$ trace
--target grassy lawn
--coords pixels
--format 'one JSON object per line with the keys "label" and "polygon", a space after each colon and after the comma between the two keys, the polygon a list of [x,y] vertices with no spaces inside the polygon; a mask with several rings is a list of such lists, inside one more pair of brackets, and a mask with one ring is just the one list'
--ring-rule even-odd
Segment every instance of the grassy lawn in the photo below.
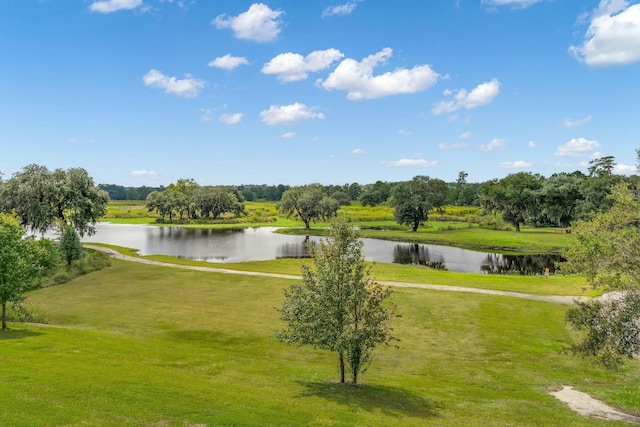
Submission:
{"label": "grassy lawn", "polygon": [[640,414],[640,367],[634,363],[617,372],[609,372],[561,351],[572,341],[563,321],[565,305],[492,296],[405,289],[394,290],[400,316],[396,321],[394,334],[400,339],[400,348],[381,347],[361,387],[341,386],[333,382],[338,373],[336,356],[326,352],[287,346],[274,339],[274,331],[282,326],[273,307],[280,305],[286,280],[196,272],[113,261],[113,266],[63,285],[35,291],[28,296],[28,306],[50,320],[50,325],[12,324],[10,331],[1,334],[3,355],[0,373],[5,390],[0,395],[0,425],[7,426],[152,426],[156,425],[259,426],[301,425],[324,426],[504,426],[601,426],[617,423],[580,418],[546,392],[568,384],[631,413]]}

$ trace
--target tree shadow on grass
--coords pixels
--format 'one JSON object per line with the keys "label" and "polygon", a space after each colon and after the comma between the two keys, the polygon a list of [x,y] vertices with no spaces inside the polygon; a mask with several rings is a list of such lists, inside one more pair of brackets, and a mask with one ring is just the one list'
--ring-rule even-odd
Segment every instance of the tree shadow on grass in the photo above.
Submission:
{"label": "tree shadow on grass", "polygon": [[396,417],[403,415],[408,416],[426,418],[440,418],[439,411],[442,407],[437,401],[429,399],[404,389],[389,386],[371,385],[357,386],[345,384],[326,382],[299,382],[307,389],[303,396],[314,396],[333,401],[339,404],[355,407],[359,407],[369,412],[380,411],[386,415]]}
{"label": "tree shadow on grass", "polygon": [[29,330],[15,329],[7,329],[5,330],[0,330],[0,341],[14,339],[23,339],[29,337],[37,336],[42,335],[42,333]]}

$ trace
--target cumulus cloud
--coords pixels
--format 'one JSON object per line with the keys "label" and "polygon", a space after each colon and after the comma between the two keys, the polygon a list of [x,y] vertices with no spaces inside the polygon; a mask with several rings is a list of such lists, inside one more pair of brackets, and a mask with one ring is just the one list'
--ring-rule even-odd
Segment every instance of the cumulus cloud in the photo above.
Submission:
{"label": "cumulus cloud", "polygon": [[449,143],[451,144],[443,143],[439,143],[438,146],[439,149],[458,149],[466,147],[470,144],[462,142],[461,142],[458,142],[454,143]]}
{"label": "cumulus cloud", "polygon": [[517,161],[513,162],[503,162],[499,164],[500,169],[501,168],[516,169],[523,169],[528,168],[532,166],[532,162],[522,161]]}
{"label": "cumulus cloud", "polygon": [[273,74],[277,75],[278,79],[283,82],[292,82],[306,79],[309,72],[314,72],[319,71],[328,67],[334,62],[345,56],[343,53],[335,49],[313,51],[304,58],[302,55],[290,52],[277,55],[264,65],[261,71],[265,74]]}
{"label": "cumulus cloud", "polygon": [[390,161],[380,162],[384,165],[390,167],[432,167],[438,165],[438,161],[429,161],[422,159],[402,159],[394,161]]}
{"label": "cumulus cloud", "polygon": [[537,145],[536,141],[532,140],[528,142],[527,145],[530,148],[536,148],[537,146]]}
{"label": "cumulus cloud", "polygon": [[235,57],[229,54],[216,58],[208,63],[208,66],[221,69],[228,70],[232,70],[236,68],[241,65],[248,65],[249,63],[247,59],[243,57]]}
{"label": "cumulus cloud", "polygon": [[471,137],[472,136],[472,132],[468,131],[463,133],[458,136],[458,139],[467,139]]}
{"label": "cumulus cloud", "polygon": [[592,120],[592,116],[590,115],[587,116],[581,119],[573,120],[571,119],[567,119],[563,122],[563,126],[568,128],[572,128],[580,126],[587,123]]}
{"label": "cumulus cloud", "polygon": [[358,148],[353,150],[352,151],[351,153],[355,155],[361,155],[367,153],[362,149]]}
{"label": "cumulus cloud", "polygon": [[640,61],[640,4],[629,5],[626,0],[601,0],[598,8],[593,12],[590,24],[584,37],[583,43],[578,46],[570,46],[569,51],[576,59],[592,66],[604,66],[625,64]]}
{"label": "cumulus cloud", "polygon": [[239,123],[245,114],[241,113],[235,113],[231,114],[225,113],[220,116],[219,119],[222,122],[229,125],[233,125]]}
{"label": "cumulus cloud", "polygon": [[525,8],[530,6],[543,0],[482,0],[482,3],[491,6],[511,6],[517,8]]}
{"label": "cumulus cloud", "polygon": [[489,144],[484,145],[480,145],[479,149],[480,148],[483,151],[489,152],[502,148],[506,145],[507,141],[508,140],[495,138],[489,142]]}
{"label": "cumulus cloud", "polygon": [[322,13],[322,17],[327,17],[337,15],[342,16],[351,14],[362,0],[354,0],[356,1],[351,1],[344,4],[328,6]]}
{"label": "cumulus cloud", "polygon": [[205,87],[205,82],[201,80],[193,78],[190,74],[186,74],[184,79],[178,79],[175,77],[170,77],[166,76],[159,71],[152,68],[147,74],[143,76],[143,81],[145,85],[162,89],[167,93],[187,98],[192,98],[197,96],[201,89]]}
{"label": "cumulus cloud", "polygon": [[495,78],[490,81],[480,84],[468,93],[466,89],[460,89],[455,93],[449,89],[444,92],[445,96],[453,95],[454,100],[438,102],[432,110],[432,114],[439,115],[445,113],[450,113],[462,108],[470,109],[485,105],[491,102],[500,92],[500,82]]}
{"label": "cumulus cloud", "polygon": [[632,165],[620,164],[616,164],[614,167],[614,173],[619,174],[625,174],[627,175],[635,173],[637,171],[636,166]]}
{"label": "cumulus cloud", "polygon": [[270,42],[276,39],[281,30],[282,23],[281,16],[285,12],[278,10],[273,10],[263,3],[253,3],[247,11],[242,13],[237,16],[228,16],[225,14],[217,16],[211,23],[219,29],[223,29],[230,28],[234,33],[236,38],[246,40],[261,42]]}
{"label": "cumulus cloud", "polygon": [[134,170],[129,173],[130,176],[139,177],[157,177],[158,173],[154,171],[140,170]]}
{"label": "cumulus cloud", "polygon": [[142,0],[103,0],[101,1],[95,1],[88,7],[91,11],[103,13],[111,13],[120,10],[129,10],[137,8],[143,4]]}
{"label": "cumulus cloud", "polygon": [[582,138],[574,138],[569,141],[563,145],[559,146],[554,155],[558,157],[570,157],[574,158],[581,157],[585,157],[593,153],[600,145],[597,140],[591,141],[581,137]]}
{"label": "cumulus cloud", "polygon": [[280,134],[280,138],[285,139],[290,139],[295,137],[297,135],[293,132],[287,132],[281,135]]}
{"label": "cumulus cloud", "polygon": [[328,90],[334,89],[348,91],[347,100],[369,99],[401,94],[412,94],[429,88],[437,81],[439,74],[433,71],[429,65],[416,66],[410,69],[400,68],[378,75],[374,75],[373,71],[375,67],[386,62],[392,55],[393,49],[385,48],[378,53],[368,56],[359,62],[351,58],[344,59],[324,81],[318,80],[318,85]]}
{"label": "cumulus cloud", "polygon": [[267,110],[262,111],[260,114],[263,123],[271,126],[276,125],[293,125],[303,120],[314,119],[324,119],[325,117],[323,113],[316,113],[314,108],[305,105],[301,103],[295,103],[293,104],[281,106],[273,105]]}

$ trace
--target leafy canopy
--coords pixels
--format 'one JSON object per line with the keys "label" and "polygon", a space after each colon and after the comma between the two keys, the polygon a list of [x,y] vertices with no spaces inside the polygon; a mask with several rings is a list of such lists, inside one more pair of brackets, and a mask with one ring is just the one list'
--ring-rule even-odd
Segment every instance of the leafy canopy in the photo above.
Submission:
{"label": "leafy canopy", "polygon": [[395,307],[386,301],[391,297],[391,289],[376,283],[370,279],[369,271],[362,254],[362,241],[357,230],[340,217],[333,222],[325,238],[312,248],[313,267],[302,265],[303,282],[290,285],[289,289],[284,291],[284,304],[279,308],[281,319],[287,323],[286,328],[277,334],[281,341],[299,345],[307,345],[337,353],[339,358],[341,382],[345,383],[345,368],[349,373],[353,383],[357,383],[358,375],[366,370],[371,362],[373,352],[378,344],[387,343],[394,339],[391,335],[391,321],[394,316]]}

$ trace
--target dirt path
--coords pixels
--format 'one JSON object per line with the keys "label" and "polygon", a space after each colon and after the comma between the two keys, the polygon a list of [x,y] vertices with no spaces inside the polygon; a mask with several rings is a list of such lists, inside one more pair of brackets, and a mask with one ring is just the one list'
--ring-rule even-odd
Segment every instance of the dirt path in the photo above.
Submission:
{"label": "dirt path", "polygon": [[608,420],[626,421],[633,423],[640,423],[640,418],[620,412],[585,393],[576,390],[569,386],[564,386],[562,390],[549,393],[559,400],[568,405],[570,409],[584,416]]}
{"label": "dirt path", "polygon": [[[515,292],[453,286],[384,281],[377,281],[378,283],[389,286],[398,287],[417,288],[441,291],[471,293],[502,296],[559,303],[571,305],[577,300],[587,300],[588,297],[550,295],[546,296]],[[112,249],[98,246],[88,245],[84,247],[104,252],[108,254],[114,258],[129,261],[158,266],[198,271],[242,275],[269,277],[296,280],[301,280],[301,276],[273,273],[232,270],[223,268],[181,265],[162,262],[124,255]]]}

